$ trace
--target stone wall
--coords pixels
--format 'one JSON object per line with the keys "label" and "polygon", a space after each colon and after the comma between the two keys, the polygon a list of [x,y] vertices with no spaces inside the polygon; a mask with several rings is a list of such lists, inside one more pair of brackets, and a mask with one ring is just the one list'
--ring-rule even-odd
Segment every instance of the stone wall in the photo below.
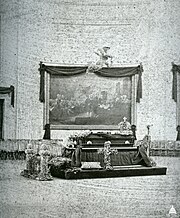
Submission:
{"label": "stone wall", "polygon": [[[94,50],[108,44],[111,48],[111,52],[114,57],[114,64],[123,65],[136,65],[142,62],[144,67],[143,78],[143,97],[137,105],[137,136],[140,140],[146,133],[146,126],[152,123],[151,134],[153,140],[174,140],[176,137],[176,105],[171,96],[172,82],[171,61],[179,64],[180,44],[180,38],[178,34],[180,32],[179,17],[180,5],[179,0],[168,1],[164,0],[151,1],[149,0],[132,0],[114,1],[106,0],[102,1],[96,0],[75,1],[71,0],[53,0],[49,1],[45,0],[38,1],[32,0],[25,1],[11,0],[7,1],[3,0],[1,4],[1,65],[0,86],[7,86],[14,85],[16,93],[15,98],[15,108],[10,107],[10,99],[8,95],[5,98],[4,139],[41,139],[43,136],[43,104],[39,102],[39,74],[38,70],[40,61],[67,64],[86,64],[97,59]],[[61,138],[70,133],[63,131],[52,131],[52,138]]]}

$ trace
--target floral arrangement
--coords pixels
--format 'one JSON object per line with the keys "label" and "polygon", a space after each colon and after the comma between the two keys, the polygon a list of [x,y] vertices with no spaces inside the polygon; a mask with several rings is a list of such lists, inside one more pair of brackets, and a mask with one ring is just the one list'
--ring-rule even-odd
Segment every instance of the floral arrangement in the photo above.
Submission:
{"label": "floral arrangement", "polygon": [[[113,149],[111,148],[107,151],[106,149],[106,153],[109,153],[109,155],[114,154],[118,154],[118,150],[117,149]],[[104,148],[100,148],[99,150],[98,148],[98,154],[104,154],[105,150]]]}
{"label": "floral arrangement", "polygon": [[25,150],[25,154],[28,155],[28,154],[33,155],[35,153],[33,149],[31,144],[28,144],[26,149]]}
{"label": "floral arrangement", "polygon": [[109,155],[112,154],[118,154],[118,150],[117,149],[113,149],[110,147],[111,143],[110,141],[106,141],[104,144],[104,148],[98,149],[98,154],[104,154],[105,153]]}
{"label": "floral arrangement", "polygon": [[112,170],[113,168],[111,165],[111,160],[110,155],[112,154],[116,154],[118,153],[117,149],[111,149],[110,144],[111,146],[111,142],[110,141],[106,141],[104,144],[104,148],[103,149],[99,149],[98,152],[98,154],[103,154],[104,156],[104,168],[108,170]]}
{"label": "floral arrangement", "polygon": [[82,131],[78,133],[71,134],[68,139],[67,145],[68,147],[72,147],[72,148],[76,146],[79,142],[79,140],[83,140],[84,139],[92,133],[90,130],[86,130]]}
{"label": "floral arrangement", "polygon": [[64,169],[71,166],[71,159],[70,158],[62,157],[55,157],[51,159],[48,163],[50,165],[56,166],[57,167],[64,168]]}
{"label": "floral arrangement", "polygon": [[81,132],[70,135],[69,139],[70,138],[81,138],[82,139],[88,136],[92,133],[90,130],[83,130],[85,131],[81,131]]}
{"label": "floral arrangement", "polygon": [[39,153],[40,155],[49,156],[51,155],[50,151],[48,150],[40,150]]}

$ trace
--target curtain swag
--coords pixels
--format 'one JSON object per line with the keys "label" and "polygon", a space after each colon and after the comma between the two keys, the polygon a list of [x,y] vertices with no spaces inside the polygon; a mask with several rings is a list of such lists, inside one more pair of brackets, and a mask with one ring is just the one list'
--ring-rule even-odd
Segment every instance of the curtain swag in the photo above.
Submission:
{"label": "curtain swag", "polygon": [[172,71],[173,75],[172,88],[172,100],[173,98],[176,103],[177,101],[177,73],[180,73],[180,65],[175,65],[177,64],[172,63]]}
{"label": "curtain swag", "polygon": [[[52,75],[57,75],[65,77],[68,76],[73,76],[77,75],[84,74],[87,72],[88,67],[86,66],[82,67],[78,67],[74,66],[75,67],[61,66],[49,66],[41,63],[40,61],[40,69],[39,67],[40,75],[40,93],[39,100],[42,102],[46,101],[45,100],[45,95],[44,88],[45,84],[44,77],[44,73],[46,72]],[[139,66],[135,67],[123,67],[117,68],[113,67],[109,68],[103,68],[93,72],[94,73],[98,76],[107,77],[116,77],[116,78],[133,76],[133,75],[137,74],[139,75],[138,79],[137,88],[137,97],[136,101],[139,102],[140,102],[140,98],[142,98],[142,76],[143,68],[141,63]]]}
{"label": "curtain swag", "polygon": [[11,104],[14,108],[14,86],[9,86],[11,87],[0,87],[0,94],[10,94],[11,92]]}

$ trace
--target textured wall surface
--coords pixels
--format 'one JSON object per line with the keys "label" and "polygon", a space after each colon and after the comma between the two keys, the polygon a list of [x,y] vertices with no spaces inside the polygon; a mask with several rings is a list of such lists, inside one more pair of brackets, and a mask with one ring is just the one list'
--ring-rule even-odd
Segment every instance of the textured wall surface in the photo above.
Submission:
{"label": "textured wall surface", "polygon": [[[137,135],[140,140],[147,131],[146,125],[153,124],[151,128],[152,139],[157,140],[174,140],[176,137],[176,104],[171,97],[172,81],[171,62],[180,63],[180,35],[177,35],[180,31],[179,19],[180,13],[180,4],[179,0],[167,1],[169,0],[159,0],[155,1],[145,0],[129,0],[117,1],[103,0],[105,1],[95,0],[76,1],[70,0],[50,0],[52,1],[42,0],[38,1],[32,0],[25,0],[20,2],[17,0],[1,0],[1,65],[0,86],[7,86],[14,85],[16,90],[15,101],[15,108],[10,107],[10,97],[5,96],[4,138],[29,139],[38,139],[43,137],[43,104],[39,102],[39,74],[38,70],[40,61],[57,63],[78,64],[86,64],[97,59],[94,50],[108,44],[111,48],[111,52],[114,57],[114,64],[125,65],[136,65],[142,62],[144,67],[143,78],[143,97],[137,105]],[[52,135],[55,138],[60,138],[66,136],[70,132],[62,131],[54,131]]]}

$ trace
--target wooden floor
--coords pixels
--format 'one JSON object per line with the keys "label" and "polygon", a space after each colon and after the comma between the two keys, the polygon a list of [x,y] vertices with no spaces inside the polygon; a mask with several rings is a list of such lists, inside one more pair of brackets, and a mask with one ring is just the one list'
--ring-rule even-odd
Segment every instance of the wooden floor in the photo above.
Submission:
{"label": "wooden floor", "polygon": [[25,168],[25,161],[0,161],[0,218],[7,218],[60,218],[126,218],[166,218],[172,204],[176,210],[179,218],[180,212],[180,157],[152,157],[158,164],[158,166],[163,166],[167,167],[167,175],[145,176],[125,177],[69,180],[56,178],[52,181],[47,182],[31,180],[19,175],[21,171]]}

